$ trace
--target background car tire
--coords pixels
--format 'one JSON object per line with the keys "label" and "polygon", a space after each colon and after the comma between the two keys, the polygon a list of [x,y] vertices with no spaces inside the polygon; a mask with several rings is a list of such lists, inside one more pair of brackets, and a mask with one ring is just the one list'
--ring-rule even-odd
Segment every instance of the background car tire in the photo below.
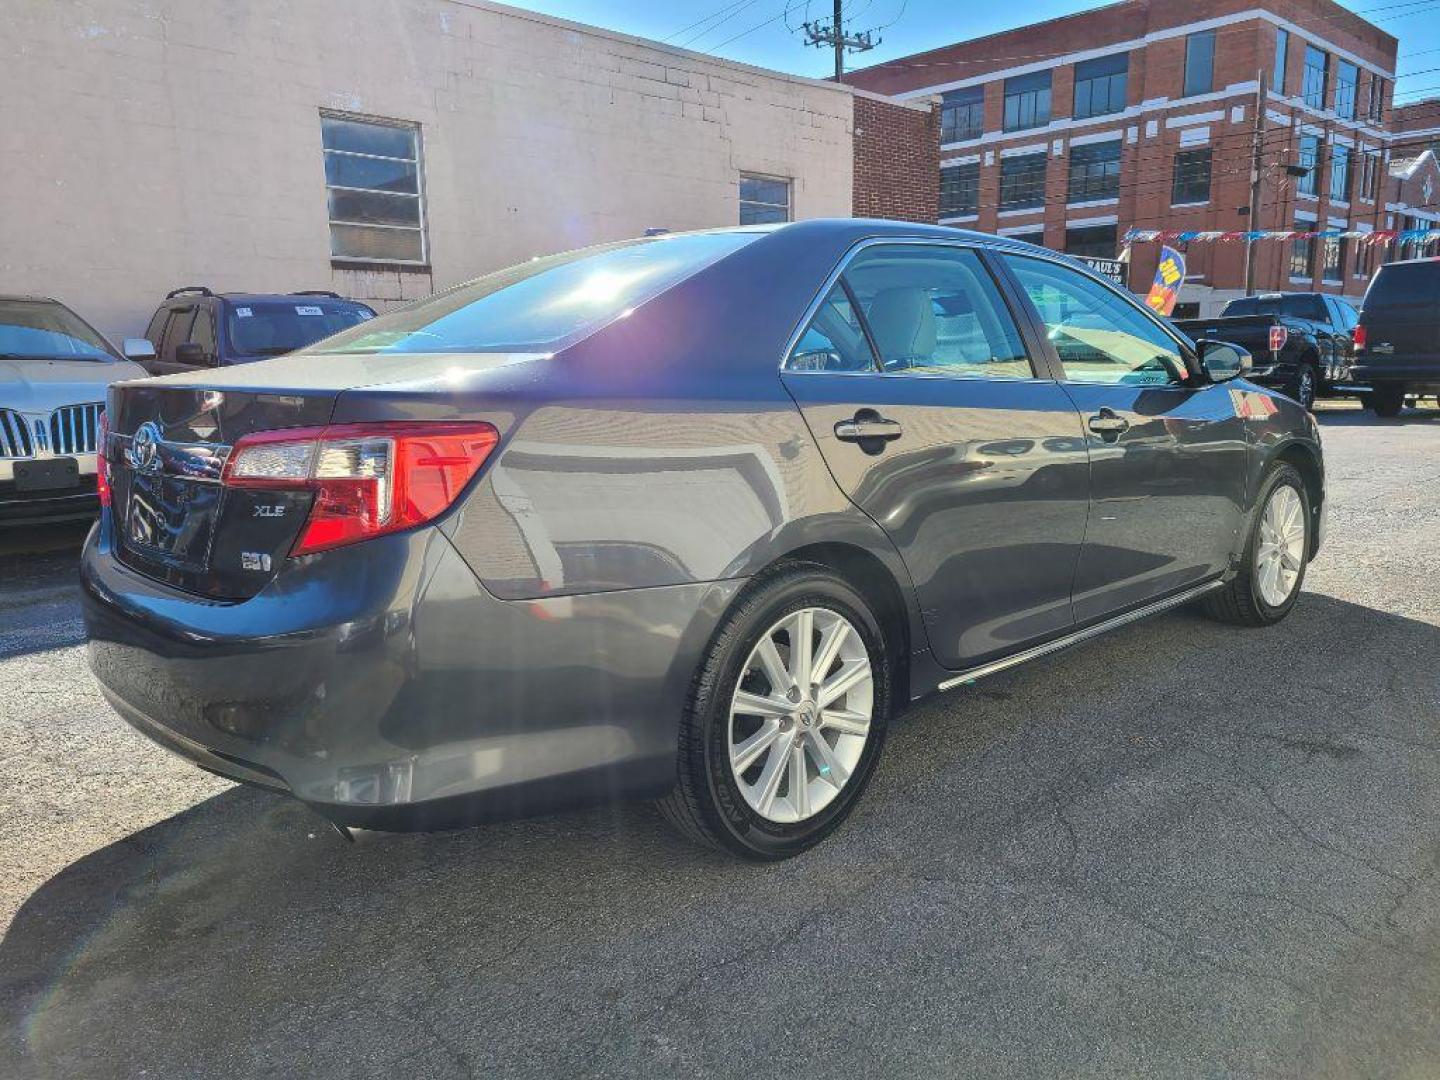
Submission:
{"label": "background car tire", "polygon": [[1405,395],[1403,389],[1387,388],[1375,388],[1370,394],[1367,403],[1371,410],[1375,412],[1377,416],[1384,418],[1393,418],[1398,416],[1403,408]]}
{"label": "background car tire", "polygon": [[1320,382],[1318,368],[1312,360],[1304,360],[1298,365],[1295,377],[1291,384],[1286,390],[1287,394],[1308,411],[1313,409]]}
{"label": "background car tire", "polygon": [[[758,576],[721,625],[701,661],[680,726],[677,786],[659,805],[665,817],[685,835],[701,843],[755,861],[772,861],[795,856],[818,843],[843,822],[864,792],[883,748],[891,706],[892,685],[890,652],[879,623],[865,598],[830,568],[816,563],[786,562]],[[731,764],[731,706],[742,677],[754,677],[747,665],[763,636],[788,617],[816,608],[842,616],[859,638],[851,647],[868,657],[872,692],[868,736],[843,785],[813,817],[789,823],[768,820],[749,803]]]}
{"label": "background car tire", "polygon": [[[1262,484],[1254,519],[1251,523],[1240,569],[1226,586],[1208,595],[1201,603],[1208,616],[1224,622],[1249,627],[1271,626],[1283,619],[1295,605],[1303,586],[1313,539],[1310,499],[1302,477],[1294,467],[1286,463],[1277,463],[1270,470]],[[1287,487],[1298,496],[1301,521],[1303,525],[1302,552],[1296,577],[1285,600],[1278,604],[1269,603],[1263,594],[1257,562],[1266,511],[1278,490]]]}

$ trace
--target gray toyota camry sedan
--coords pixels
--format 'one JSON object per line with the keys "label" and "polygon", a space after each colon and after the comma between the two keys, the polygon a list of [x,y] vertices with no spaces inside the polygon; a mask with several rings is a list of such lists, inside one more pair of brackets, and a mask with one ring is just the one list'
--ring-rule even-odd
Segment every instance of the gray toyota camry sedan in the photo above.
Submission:
{"label": "gray toyota camry sedan", "polygon": [[688,834],[749,858],[781,859],[819,842],[853,810],[882,754],[888,721],[901,706],[1186,602],[1242,627],[1275,624],[1292,609],[1320,540],[1325,483],[1314,419],[1292,401],[1244,381],[1248,356],[1222,341],[1193,345],[1129,296],[1062,255],[983,234],[889,222],[847,220],[650,237],[532,260],[379,317],[290,356],[239,367],[119,384],[110,391],[104,454],[106,508],[84,551],[82,570],[91,667],[118,713],[149,737],[211,771],[297,797],[338,824],[385,829],[440,828],[612,798],[653,797]]}

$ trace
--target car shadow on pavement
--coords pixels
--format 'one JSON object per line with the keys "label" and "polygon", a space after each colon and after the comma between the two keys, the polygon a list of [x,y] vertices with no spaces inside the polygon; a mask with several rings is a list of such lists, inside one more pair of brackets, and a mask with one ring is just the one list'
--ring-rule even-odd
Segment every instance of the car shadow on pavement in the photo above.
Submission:
{"label": "car shadow on pavement", "polygon": [[1440,891],[1436,821],[1440,821],[1440,628],[1311,593],[1282,628],[1239,632],[1182,611],[915,707],[897,722],[874,783],[853,820],[816,852],[773,867],[739,864],[676,839],[647,805],[629,805],[439,835],[363,835],[351,846],[300,804],[238,787],[76,861],[30,896],[0,943],[0,1076],[684,1075],[832,1075],[842,1067],[863,1075],[1388,1074],[1401,1059],[1419,1075],[1440,1073]]}
{"label": "car shadow on pavement", "polygon": [[1358,409],[1323,408],[1316,410],[1314,414],[1320,426],[1351,427],[1392,427],[1413,424],[1440,424],[1440,409],[1426,406],[1406,408],[1395,418],[1379,418],[1374,412],[1364,408]]}

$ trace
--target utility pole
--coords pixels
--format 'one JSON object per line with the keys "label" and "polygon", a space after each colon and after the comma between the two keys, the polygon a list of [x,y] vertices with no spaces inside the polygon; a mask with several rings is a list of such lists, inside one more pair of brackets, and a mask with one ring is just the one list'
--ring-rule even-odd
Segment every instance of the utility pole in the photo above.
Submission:
{"label": "utility pole", "polygon": [[819,22],[806,22],[802,24],[807,44],[818,47],[832,47],[834,52],[835,77],[838,82],[844,74],[844,57],[846,52],[865,52],[880,44],[880,39],[875,39],[871,30],[850,34],[845,33],[843,27],[843,0],[834,0],[833,19],[830,24]]}
{"label": "utility pole", "polygon": [[[1259,230],[1262,189],[1261,183],[1263,160],[1267,95],[1266,72],[1261,68],[1257,73],[1256,113],[1253,128],[1249,199],[1247,221],[1247,231]],[[1246,240],[1244,257],[1245,296],[1254,296],[1255,262],[1255,240]]]}

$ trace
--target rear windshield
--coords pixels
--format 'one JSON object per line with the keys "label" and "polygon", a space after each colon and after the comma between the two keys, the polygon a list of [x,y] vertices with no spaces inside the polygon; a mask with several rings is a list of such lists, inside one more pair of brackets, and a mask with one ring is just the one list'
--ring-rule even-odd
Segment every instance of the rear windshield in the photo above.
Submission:
{"label": "rear windshield", "polygon": [[1287,295],[1283,296],[1263,296],[1240,298],[1232,301],[1223,309],[1222,316],[1280,315],[1319,321],[1328,321],[1326,309],[1322,297],[1311,295]]}
{"label": "rear windshield", "polygon": [[271,356],[295,351],[374,317],[373,312],[364,305],[298,296],[280,301],[274,300],[238,302],[228,305],[226,328],[231,349],[236,355]]}
{"label": "rear windshield", "polygon": [[499,351],[550,352],[566,346],[756,239],[760,232],[716,232],[673,235],[627,241],[537,259],[496,272],[382,316],[324,342],[309,352],[416,353]]}
{"label": "rear windshield", "polygon": [[57,302],[42,300],[0,301],[0,359],[11,358],[111,362],[117,358],[104,338],[67,308]]}
{"label": "rear windshield", "polygon": [[1440,306],[1440,260],[1422,262],[1384,265],[1379,270],[1364,299],[1363,307],[1368,313],[1383,307],[1406,305]]}

